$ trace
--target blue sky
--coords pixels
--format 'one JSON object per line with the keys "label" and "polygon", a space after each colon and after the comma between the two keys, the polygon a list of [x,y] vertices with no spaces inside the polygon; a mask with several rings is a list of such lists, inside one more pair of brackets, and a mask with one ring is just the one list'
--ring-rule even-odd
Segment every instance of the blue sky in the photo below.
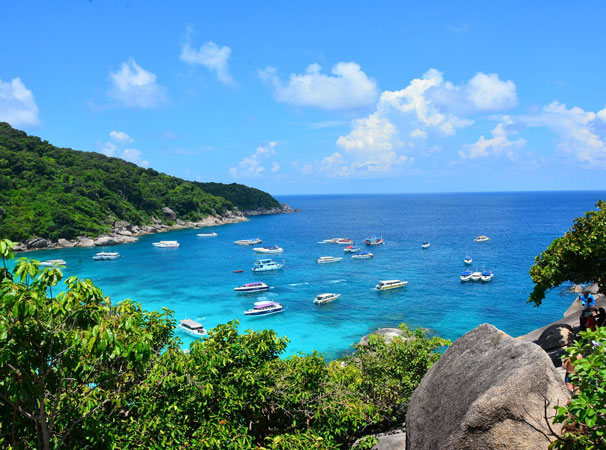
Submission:
{"label": "blue sky", "polygon": [[244,183],[276,194],[606,189],[606,64],[603,2],[495,2],[302,2],[18,1],[4,0],[0,20],[0,119],[59,146],[102,152],[190,180]]}

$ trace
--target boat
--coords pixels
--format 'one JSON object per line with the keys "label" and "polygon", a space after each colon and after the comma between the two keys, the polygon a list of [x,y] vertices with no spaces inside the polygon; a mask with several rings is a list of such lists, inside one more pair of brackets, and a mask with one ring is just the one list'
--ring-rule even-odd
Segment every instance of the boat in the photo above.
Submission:
{"label": "boat", "polygon": [[326,239],[319,242],[320,243],[338,243],[336,242],[345,238],[332,238],[330,239]]}
{"label": "boat", "polygon": [[467,256],[464,258],[464,262],[467,266],[468,265],[472,264],[473,260],[471,257]]}
{"label": "boat", "polygon": [[460,280],[463,282],[466,282],[471,280],[472,273],[470,270],[466,270],[462,272],[460,276]]}
{"label": "boat", "polygon": [[352,255],[352,258],[355,259],[370,259],[374,257],[374,254],[369,252],[361,252],[361,253],[354,255]]}
{"label": "boat", "polygon": [[341,245],[350,245],[354,243],[351,239],[345,238],[340,238],[336,240],[335,239],[335,243]]}
{"label": "boat", "polygon": [[487,282],[491,281],[494,277],[494,273],[491,271],[483,271],[481,275],[481,281],[483,282]]}
{"label": "boat", "polygon": [[270,259],[262,259],[255,261],[252,270],[254,272],[258,272],[269,271],[282,270],[283,264],[278,263]]}
{"label": "boat", "polygon": [[97,261],[100,260],[111,260],[118,259],[121,255],[117,252],[100,252],[93,256],[93,260]]}
{"label": "boat", "polygon": [[263,242],[262,241],[260,238],[254,238],[256,239],[240,240],[234,241],[234,244],[238,245],[242,245],[246,246],[255,245]]}
{"label": "boat", "polygon": [[283,249],[278,246],[269,246],[265,247],[261,247],[253,248],[254,251],[260,253],[275,254],[284,252],[283,251]]}
{"label": "boat", "polygon": [[341,296],[341,294],[327,293],[326,293],[318,295],[314,300],[313,303],[315,304],[319,304],[319,305],[328,303],[333,301],[337,299]]}
{"label": "boat", "polygon": [[152,243],[152,245],[158,248],[176,248],[180,246],[179,242],[177,241],[162,241],[158,242]]}
{"label": "boat", "polygon": [[384,291],[387,290],[394,289],[406,286],[408,283],[407,281],[399,280],[386,280],[382,281],[379,281],[376,287],[375,288],[380,291]]}
{"label": "boat", "polygon": [[197,236],[200,237],[215,237],[219,235],[215,232],[211,233],[198,233]]}
{"label": "boat", "polygon": [[352,245],[348,245],[350,246],[345,247],[344,251],[346,252],[355,253],[360,251],[360,249],[359,247],[355,247]]}
{"label": "boat", "polygon": [[196,337],[200,337],[208,335],[207,331],[201,323],[195,321],[190,319],[185,319],[180,321],[178,327],[185,332],[191,336]]}
{"label": "boat", "polygon": [[384,239],[381,237],[370,237],[365,240],[365,244],[368,245],[379,245],[384,244]]}
{"label": "boat", "polygon": [[240,269],[236,270],[231,271],[234,273],[243,273],[244,271]]}
{"label": "boat", "polygon": [[61,265],[66,266],[66,262],[64,260],[60,259],[56,259],[52,260],[49,260],[43,261],[39,263],[39,266],[47,267],[57,265]]}
{"label": "boat", "polygon": [[269,289],[269,287],[266,283],[260,282],[255,282],[251,283],[248,283],[238,287],[234,288],[235,291],[241,293],[247,293],[264,291]]}
{"label": "boat", "polygon": [[259,302],[255,302],[253,308],[248,310],[243,313],[246,315],[252,316],[267,315],[281,312],[285,311],[284,310],[283,306],[279,303],[272,301],[261,301]]}
{"label": "boat", "polygon": [[338,262],[342,260],[344,258],[340,257],[327,256],[323,256],[316,260],[318,264],[331,263]]}
{"label": "boat", "polygon": [[474,239],[474,242],[484,242],[490,240],[490,238],[484,235],[480,235]]}
{"label": "boat", "polygon": [[425,249],[429,248],[430,247],[430,243],[426,241],[425,240],[422,244],[422,248]]}
{"label": "boat", "polygon": [[476,271],[471,274],[471,281],[480,281],[482,274],[482,272],[478,271]]}

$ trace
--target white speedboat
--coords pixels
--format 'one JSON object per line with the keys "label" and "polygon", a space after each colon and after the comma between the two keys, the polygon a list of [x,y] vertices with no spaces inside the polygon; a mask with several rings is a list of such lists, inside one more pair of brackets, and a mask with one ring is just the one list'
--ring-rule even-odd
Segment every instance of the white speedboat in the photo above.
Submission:
{"label": "white speedboat", "polygon": [[346,247],[345,247],[344,251],[347,252],[352,253],[356,253],[360,251],[360,248],[358,247],[352,246],[354,245],[350,245]]}
{"label": "white speedboat", "polygon": [[490,240],[490,238],[484,235],[480,235],[474,239],[474,242],[484,242]]}
{"label": "white speedboat", "polygon": [[283,264],[278,263],[270,259],[263,259],[255,261],[252,270],[254,272],[260,272],[269,271],[282,270]]}
{"label": "white speedboat", "polygon": [[326,239],[319,242],[320,243],[333,243],[333,244],[340,240],[345,239],[343,238],[332,238],[330,239]]}
{"label": "white speedboat", "polygon": [[340,238],[336,240],[335,243],[341,245],[350,245],[354,244],[353,240],[346,238]]}
{"label": "white speedboat", "polygon": [[201,323],[195,321],[190,319],[185,319],[180,321],[178,327],[182,330],[188,334],[193,337],[200,337],[208,335],[207,330],[206,330]]}
{"label": "white speedboat", "polygon": [[425,240],[422,244],[422,248],[425,249],[429,248],[430,247],[430,243],[426,241]]}
{"label": "white speedboat", "polygon": [[370,259],[374,257],[374,254],[373,254],[369,252],[361,252],[361,253],[354,255],[352,255],[352,258],[355,259]]}
{"label": "white speedboat", "polygon": [[120,258],[120,254],[117,252],[100,252],[93,256],[93,260],[97,261],[100,260],[112,260]]}
{"label": "white speedboat", "polygon": [[179,242],[177,241],[161,241],[153,243],[152,244],[153,246],[159,248],[176,248],[180,246]]}
{"label": "white speedboat", "polygon": [[250,293],[264,291],[269,289],[269,287],[266,283],[260,282],[255,282],[251,283],[248,283],[238,287],[234,288],[235,291],[241,293]]}
{"label": "white speedboat", "polygon": [[468,265],[472,264],[473,260],[471,257],[467,256],[464,258],[464,262],[467,266]]}
{"label": "white speedboat", "polygon": [[260,238],[254,238],[256,239],[240,240],[234,241],[234,244],[238,245],[242,245],[246,246],[255,245],[263,242],[262,241]]}
{"label": "white speedboat", "polygon": [[211,233],[198,233],[197,236],[200,237],[215,237],[219,235],[215,232]]}
{"label": "white speedboat", "polygon": [[316,260],[318,264],[333,263],[341,261],[344,258],[340,257],[327,256],[323,256]]}
{"label": "white speedboat", "polygon": [[466,282],[471,280],[472,273],[470,270],[466,270],[462,272],[460,276],[460,280],[463,282]]}
{"label": "white speedboat", "polygon": [[487,282],[491,281],[494,277],[494,273],[491,271],[483,271],[481,275],[481,281],[483,282]]}
{"label": "white speedboat", "polygon": [[48,267],[56,265],[61,265],[66,266],[66,262],[64,260],[60,259],[56,259],[52,260],[41,261],[38,266]]}
{"label": "white speedboat", "polygon": [[482,272],[478,271],[476,271],[472,273],[471,277],[471,281],[479,281],[481,280]]}
{"label": "white speedboat", "polygon": [[376,287],[377,290],[382,291],[394,289],[406,286],[408,283],[407,281],[399,280],[385,280],[383,281],[379,281]]}
{"label": "white speedboat", "polygon": [[254,307],[244,312],[245,315],[254,316],[266,315],[278,313],[284,311],[283,306],[279,303],[272,301],[261,301],[254,303]]}
{"label": "white speedboat", "polygon": [[283,249],[278,246],[267,246],[265,247],[261,247],[253,248],[254,251],[259,253],[274,254],[282,253]]}
{"label": "white speedboat", "polygon": [[333,301],[337,299],[341,296],[341,294],[327,293],[326,293],[318,295],[314,300],[313,303],[316,304],[322,305]]}

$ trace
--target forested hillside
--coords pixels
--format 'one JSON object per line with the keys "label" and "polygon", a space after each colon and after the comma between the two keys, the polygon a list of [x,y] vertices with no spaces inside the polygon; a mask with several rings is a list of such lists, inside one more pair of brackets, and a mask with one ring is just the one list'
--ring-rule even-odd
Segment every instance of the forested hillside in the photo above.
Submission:
{"label": "forested hillside", "polygon": [[261,190],[234,183],[230,184],[225,184],[211,182],[207,183],[195,183],[206,192],[218,196],[225,198],[237,206],[241,211],[263,209],[267,210],[280,207],[279,202],[271,196]]}
{"label": "forested hillside", "polygon": [[108,232],[114,220],[125,220],[135,225],[150,224],[152,215],[163,220],[162,207],[169,207],[183,220],[199,220],[211,214],[224,214],[236,207],[247,210],[251,205],[278,205],[277,201],[267,193],[240,185],[224,185],[212,183],[215,193],[223,190],[230,193],[229,200],[205,191],[200,183],[190,182],[149,169],[144,169],[121,159],[108,157],[101,154],[56,147],[45,141],[15,129],[6,123],[0,123],[0,236],[20,241],[35,235],[52,239],[63,238],[69,239],[81,235],[94,236]]}

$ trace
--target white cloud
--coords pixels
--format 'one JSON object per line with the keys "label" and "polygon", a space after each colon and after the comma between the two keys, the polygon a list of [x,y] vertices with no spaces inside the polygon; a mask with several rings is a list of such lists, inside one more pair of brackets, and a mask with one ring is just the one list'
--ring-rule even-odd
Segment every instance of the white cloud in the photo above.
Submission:
{"label": "white cloud", "polygon": [[331,71],[332,75],[322,74],[320,65],[316,63],[309,65],[304,74],[291,74],[287,82],[282,82],[277,75],[275,68],[269,67],[258,72],[261,79],[272,87],[277,101],[300,106],[314,107],[323,109],[334,110],[354,109],[368,106],[375,102],[378,94],[376,82],[365,74],[356,62],[339,62],[332,67]]}
{"label": "white cloud", "polygon": [[485,111],[506,109],[516,106],[517,102],[517,94],[515,84],[511,81],[500,81],[498,74],[486,74],[479,72],[468,82],[465,88],[467,96],[472,104],[480,111]]}
{"label": "white cloud", "polygon": [[[230,175],[234,178],[259,178],[265,171],[262,161],[263,160],[275,155],[275,148],[278,144],[272,140],[265,146],[258,146],[254,154],[244,158],[239,162],[237,166],[228,168]],[[271,171],[274,173],[279,170],[279,166],[277,163],[273,163]]]}
{"label": "white cloud", "polygon": [[192,29],[188,28],[185,40],[181,49],[180,60],[189,64],[196,64],[204,66],[208,70],[215,73],[219,81],[227,85],[235,85],[235,82],[230,73],[228,63],[231,53],[231,48],[226,46],[219,47],[215,42],[209,41],[205,43],[197,50],[191,46],[191,41]]}
{"label": "white cloud", "polygon": [[526,144],[526,140],[521,138],[513,141],[508,139],[508,134],[516,134],[515,130],[510,127],[514,124],[510,116],[504,116],[503,121],[496,126],[492,131],[493,138],[487,139],[482,135],[475,144],[465,145],[463,150],[459,152],[459,156],[464,159],[475,159],[487,157],[493,155],[505,155],[512,160],[516,157],[514,150],[523,146]]}
{"label": "white cloud", "polygon": [[586,111],[577,106],[567,109],[566,105],[556,101],[554,101],[542,109],[540,113],[534,116],[521,116],[517,118],[520,122],[532,127],[539,126],[549,128],[560,137],[559,148],[573,155],[581,162],[606,166],[606,107],[598,112]]}
{"label": "white cloud", "polygon": [[24,126],[31,126],[40,124],[38,115],[39,111],[32,93],[23,83],[20,78],[14,78],[9,82],[4,82],[0,79],[0,121],[7,122],[15,127]]}
{"label": "white cloud", "polygon": [[273,162],[271,170],[272,173],[275,173],[279,171],[280,170],[280,166],[277,162]]}
{"label": "white cloud", "polygon": [[113,98],[119,101],[123,106],[131,108],[151,108],[159,106],[165,99],[164,88],[156,83],[156,74],[145,70],[137,64],[135,60],[131,58],[127,62],[123,62],[119,70],[115,72],[110,72],[109,78],[111,85],[108,95]]}
{"label": "white cloud", "polygon": [[141,153],[139,150],[132,148],[127,148],[122,152],[120,157],[125,160],[128,161],[135,163],[139,162],[141,159]]}
{"label": "white cloud", "polygon": [[110,138],[115,141],[121,143],[129,143],[133,142],[133,139],[127,134],[121,131],[111,131],[109,134]]}

